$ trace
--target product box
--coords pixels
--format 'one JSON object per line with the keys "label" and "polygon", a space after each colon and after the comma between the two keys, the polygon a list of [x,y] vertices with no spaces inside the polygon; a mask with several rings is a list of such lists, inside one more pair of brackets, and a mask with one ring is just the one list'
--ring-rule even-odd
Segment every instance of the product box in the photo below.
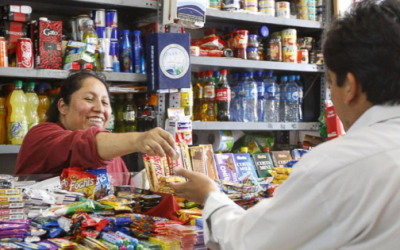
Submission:
{"label": "product box", "polygon": [[24,208],[25,204],[24,202],[18,202],[14,203],[0,203],[0,209],[11,209],[20,208]]}
{"label": "product box", "polygon": [[290,151],[272,151],[272,156],[275,168],[276,167],[284,167],[286,164],[287,163],[292,160],[291,154]]}
{"label": "product box", "polygon": [[193,171],[205,174],[206,176],[207,174],[207,172],[205,162],[204,148],[199,146],[195,146],[197,147],[190,147],[189,150],[190,155],[192,163]]}
{"label": "product box", "polygon": [[190,88],[191,75],[190,62],[190,34],[159,33],[146,35],[146,65],[148,93],[155,93],[159,90],[177,88]]}
{"label": "product box", "polygon": [[255,179],[259,178],[256,172],[255,167],[251,158],[250,154],[246,153],[241,153],[239,154],[234,154],[234,160],[236,168],[238,172],[238,175],[239,181],[244,182],[250,178],[251,178],[251,176]]}
{"label": "product box", "polygon": [[9,51],[8,52],[9,66],[15,67],[16,63],[16,47],[17,41],[19,38],[23,38],[27,37],[28,33],[28,27],[27,23],[4,20],[0,22],[0,36],[2,36],[6,38],[8,46]]}
{"label": "product box", "polygon": [[268,175],[268,170],[269,170],[273,169],[274,165],[273,166],[273,161],[269,153],[261,153],[257,154],[253,154],[252,156],[255,166],[257,173],[260,178],[269,176]]}
{"label": "product box", "polygon": [[90,63],[94,62],[95,59],[93,55],[83,52],[79,52],[81,53],[74,54],[70,54],[65,57],[64,62],[66,64],[70,63],[71,62],[75,62]]}
{"label": "product box", "polygon": [[5,20],[23,22],[29,22],[31,19],[32,8],[30,6],[24,5],[6,5],[1,8],[0,14],[0,18]]}
{"label": "product box", "polygon": [[214,156],[216,163],[219,179],[221,179],[225,181],[229,181],[237,183],[239,183],[238,174],[234,161],[234,155],[229,153],[224,153],[226,154],[215,154]]}
{"label": "product box", "polygon": [[333,104],[329,101],[325,103],[326,109],[326,119],[328,136],[328,140],[330,140],[344,135],[345,133],[342,122],[341,121],[337,115]]}
{"label": "product box", "polygon": [[0,215],[10,215],[19,214],[23,214],[25,213],[25,209],[23,208],[19,209],[0,209]]}
{"label": "product box", "polygon": [[35,68],[56,69],[62,69],[62,21],[38,21],[35,25],[34,35],[35,39],[34,43],[35,51]]}
{"label": "product box", "polygon": [[199,145],[204,148],[205,163],[207,171],[207,175],[212,179],[214,180],[218,180],[218,173],[216,167],[214,156],[213,148],[211,144],[207,144],[209,145]]}

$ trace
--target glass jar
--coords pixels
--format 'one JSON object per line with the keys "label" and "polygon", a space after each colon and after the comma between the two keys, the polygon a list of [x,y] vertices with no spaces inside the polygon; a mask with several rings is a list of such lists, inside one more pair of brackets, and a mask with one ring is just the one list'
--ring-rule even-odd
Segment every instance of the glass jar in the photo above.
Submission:
{"label": "glass jar", "polygon": [[259,40],[258,42],[259,36],[257,35],[251,34],[249,35],[248,36],[248,47],[258,48],[259,46]]}
{"label": "glass jar", "polygon": [[272,37],[269,43],[270,53],[270,59],[271,61],[282,62],[282,48],[281,37],[277,36],[273,37]]}
{"label": "glass jar", "polygon": [[236,30],[238,31],[234,31],[233,34],[234,38],[233,39],[233,43],[231,48],[236,49],[246,49],[248,46],[248,31],[246,30]]}
{"label": "glass jar", "polygon": [[246,61],[247,57],[246,49],[242,48],[238,49],[237,48],[234,52],[235,57],[238,58],[245,59]]}
{"label": "glass jar", "polygon": [[260,42],[258,49],[259,60],[264,60],[264,45],[261,43]]}
{"label": "glass jar", "polygon": [[260,60],[260,58],[258,52],[259,52],[258,48],[247,48],[246,53],[247,51],[247,59],[252,60]]}

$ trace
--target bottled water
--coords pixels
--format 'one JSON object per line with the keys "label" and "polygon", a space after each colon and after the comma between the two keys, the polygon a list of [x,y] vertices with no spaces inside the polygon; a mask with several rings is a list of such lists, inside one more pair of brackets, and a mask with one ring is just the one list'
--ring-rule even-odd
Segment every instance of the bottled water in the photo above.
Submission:
{"label": "bottled water", "polygon": [[303,84],[302,84],[300,79],[300,75],[296,75],[296,82],[299,88],[299,121],[303,121],[303,105],[304,89]]}
{"label": "bottled water", "polygon": [[239,79],[239,75],[238,73],[234,73],[232,76],[232,80],[230,85],[231,89],[231,96],[230,115],[231,113],[230,120],[233,121],[238,121],[238,105],[239,101],[238,88],[237,89]]}
{"label": "bottled water", "polygon": [[286,92],[286,86],[288,78],[287,76],[281,76],[281,82],[279,86],[280,90],[280,96],[279,101],[280,99],[279,110],[279,121],[281,122],[285,122],[285,103],[286,95],[285,90]]}
{"label": "bottled water", "polygon": [[255,76],[254,78],[257,84],[258,99],[257,103],[257,107],[258,121],[264,121],[265,117],[265,105],[266,101],[265,96],[265,83],[263,79],[263,72],[260,70],[259,70],[255,72]]}
{"label": "bottled water", "polygon": [[286,96],[285,101],[285,122],[299,122],[299,88],[295,81],[296,77],[294,76],[290,76],[289,78],[289,82],[286,84],[285,89]]}
{"label": "bottled water", "polygon": [[268,122],[276,122],[280,120],[278,119],[279,110],[277,110],[277,105],[279,104],[279,100],[277,96],[277,85],[272,75],[272,71],[267,71],[267,76],[265,80],[265,110],[264,117],[263,121]]}
{"label": "bottled water", "polygon": [[243,101],[243,121],[246,122],[256,122],[258,121],[257,114],[257,102],[258,98],[257,85],[253,78],[253,72],[249,72],[244,74],[245,79],[244,81],[243,88],[244,92]]}
{"label": "bottled water", "polygon": [[241,73],[240,73],[237,87],[238,93],[237,91],[238,95],[237,112],[237,121],[242,122],[244,121],[244,105],[243,107],[245,92],[243,87],[244,85],[245,78],[245,74],[247,73],[243,72]]}
{"label": "bottled water", "polygon": [[276,86],[275,99],[275,105],[274,118],[274,122],[279,122],[280,120],[280,86],[278,84],[277,76],[273,76],[273,80]]}

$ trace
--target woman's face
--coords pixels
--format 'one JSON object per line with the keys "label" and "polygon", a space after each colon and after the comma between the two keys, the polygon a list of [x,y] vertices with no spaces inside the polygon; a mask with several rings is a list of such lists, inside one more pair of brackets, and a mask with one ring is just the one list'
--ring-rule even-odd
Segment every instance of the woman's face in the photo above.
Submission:
{"label": "woman's face", "polygon": [[111,106],[106,87],[102,82],[95,78],[90,77],[83,80],[81,88],[72,94],[70,104],[66,105],[61,98],[58,105],[61,116],[60,120],[65,128],[73,131],[81,129],[87,129],[93,126],[106,128],[111,115]]}

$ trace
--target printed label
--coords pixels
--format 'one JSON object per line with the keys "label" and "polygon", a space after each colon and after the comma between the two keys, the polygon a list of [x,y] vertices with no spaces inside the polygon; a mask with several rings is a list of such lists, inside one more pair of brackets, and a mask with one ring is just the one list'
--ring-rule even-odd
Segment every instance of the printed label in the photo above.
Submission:
{"label": "printed label", "polygon": [[231,99],[231,90],[229,89],[218,89],[216,90],[217,94],[216,92],[216,97],[217,101],[230,101]]}
{"label": "printed label", "polygon": [[196,86],[194,89],[194,97],[197,99],[202,99],[203,97],[203,87],[201,86]]}
{"label": "printed label", "polygon": [[124,120],[127,121],[135,121],[136,117],[136,112],[134,111],[126,111],[128,112],[124,112]]}
{"label": "printed label", "polygon": [[26,133],[27,129],[27,124],[26,122],[16,121],[15,122],[11,122],[11,139],[23,139]]}
{"label": "printed label", "polygon": [[234,98],[238,97],[238,94],[237,96],[235,91],[231,91],[231,100],[236,99]]}
{"label": "printed label", "polygon": [[257,87],[258,96],[260,97],[264,97],[265,89],[263,85],[261,85]]}
{"label": "printed label", "polygon": [[290,92],[286,92],[286,101],[297,101],[299,99],[299,95],[297,91],[292,91]]}
{"label": "printed label", "polygon": [[203,91],[203,97],[206,98],[215,98],[215,86],[204,86]]}
{"label": "printed label", "polygon": [[244,91],[244,97],[247,98],[255,98],[258,94],[257,88],[246,88]]}
{"label": "printed label", "polygon": [[181,95],[181,107],[189,107],[193,106],[193,92],[182,92]]}

